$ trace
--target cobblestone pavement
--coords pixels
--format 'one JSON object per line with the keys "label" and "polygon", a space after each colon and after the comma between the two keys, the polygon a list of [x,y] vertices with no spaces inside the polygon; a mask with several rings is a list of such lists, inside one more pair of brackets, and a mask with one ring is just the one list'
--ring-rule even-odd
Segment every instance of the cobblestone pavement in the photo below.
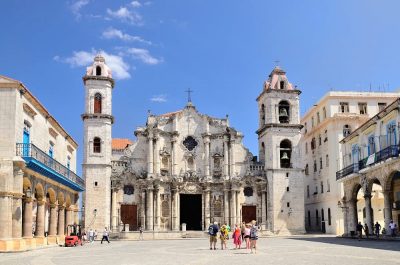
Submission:
{"label": "cobblestone pavement", "polygon": [[[97,242],[74,248],[56,247],[20,253],[0,253],[0,265],[30,264],[34,265],[67,264],[110,264],[114,265],[143,264],[160,264],[165,265],[172,264],[176,265],[183,264],[187,265],[204,264],[222,265],[227,264],[281,264],[288,265],[293,264],[300,265],[305,264],[310,265],[339,265],[400,264],[400,242],[378,241],[358,241],[354,239],[341,239],[332,237],[304,236],[303,237],[281,238],[259,238],[257,254],[249,254],[245,249],[237,250],[230,249],[226,250],[209,250],[207,239],[166,240],[150,241],[114,241],[109,244]],[[234,247],[230,241],[229,248]]]}

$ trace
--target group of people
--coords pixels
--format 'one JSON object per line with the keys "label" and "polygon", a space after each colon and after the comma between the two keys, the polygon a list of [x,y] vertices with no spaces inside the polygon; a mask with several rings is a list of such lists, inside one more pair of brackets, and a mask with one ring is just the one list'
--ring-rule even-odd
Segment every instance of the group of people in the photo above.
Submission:
{"label": "group of people", "polygon": [[[97,238],[97,231],[91,228],[88,233],[89,237],[88,241],[89,243],[93,243]],[[108,241],[106,242],[110,243],[109,238],[109,231],[106,226],[103,231],[102,240],[101,238],[101,243],[102,245],[103,241]],[[86,233],[84,233],[84,238],[82,238],[86,241],[87,240],[86,235]]]}
{"label": "group of people", "polygon": [[219,234],[221,245],[221,250],[227,249],[227,242],[229,238],[229,233],[232,232],[232,239],[236,249],[241,249],[242,245],[242,242],[245,242],[246,249],[252,253],[256,253],[257,247],[258,233],[259,229],[257,225],[255,219],[249,223],[242,222],[241,226],[237,223],[233,229],[227,224],[224,224],[220,227],[217,222],[215,222],[209,226],[208,232],[210,239],[210,250],[216,250],[217,239]]}
{"label": "group of people", "polygon": [[[358,239],[361,240],[362,238],[363,230],[367,238],[369,238],[370,233],[368,225],[365,222],[364,227],[359,221],[356,228],[358,236]],[[382,232],[382,234],[386,234],[386,231],[384,227],[381,232],[381,225],[377,222],[373,225],[374,227],[374,231],[373,231],[376,237],[379,238],[379,236]],[[395,224],[392,219],[389,224],[390,234],[392,237],[396,236],[396,232],[397,228],[396,224]]]}

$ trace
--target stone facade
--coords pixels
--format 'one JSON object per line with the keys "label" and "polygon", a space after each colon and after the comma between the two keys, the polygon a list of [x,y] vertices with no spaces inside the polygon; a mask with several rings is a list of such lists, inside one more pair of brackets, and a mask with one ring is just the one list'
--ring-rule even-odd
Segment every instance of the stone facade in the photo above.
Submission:
{"label": "stone facade", "polygon": [[77,144],[72,138],[40,103],[22,83],[7,77],[0,76],[0,198],[0,251],[16,251],[29,249],[63,241],[67,225],[79,222],[78,217],[78,193],[83,190],[84,182],[75,173]]}
{"label": "stone facade", "polygon": [[314,232],[325,232],[329,234],[343,234],[344,228],[342,211],[337,205],[343,196],[343,191],[342,184],[336,182],[336,172],[341,166],[344,154],[341,146],[337,144],[343,137],[349,134],[369,119],[378,113],[379,109],[391,103],[399,94],[395,93],[371,92],[358,92],[330,91],[317,102],[304,116],[300,121],[304,126],[302,133],[301,145],[301,150],[305,172],[305,210],[306,218],[305,222],[307,231]]}
{"label": "stone facade", "polygon": [[[290,124],[281,125],[275,120],[277,116],[267,116],[271,120],[269,128],[260,125],[259,137],[269,145],[274,152],[268,154],[270,160],[258,162],[242,143],[243,135],[231,126],[228,118],[215,118],[199,113],[191,101],[181,110],[160,115],[149,114],[145,126],[136,129],[134,142],[124,139],[114,139],[113,144],[109,142],[111,132],[108,127],[112,118],[110,111],[107,117],[96,115],[89,119],[92,108],[86,109],[87,114],[83,114],[85,126],[85,149],[92,149],[91,141],[95,136],[105,140],[101,142],[102,153],[100,158],[95,159],[89,151],[85,151],[84,174],[86,178],[86,216],[93,216],[95,221],[86,220],[86,227],[99,230],[110,225],[113,231],[135,231],[141,226],[146,231],[157,232],[159,237],[160,233],[167,232],[163,238],[185,229],[205,231],[212,222],[226,223],[231,225],[256,220],[265,231],[278,234],[304,233],[304,221],[303,171],[299,163],[297,145],[300,138],[299,109],[299,91],[291,89],[279,91],[265,87],[257,101],[264,101],[271,109],[280,97],[292,103]],[[100,59],[95,59],[94,65],[90,67],[84,79],[86,83],[86,94],[93,94],[89,80],[96,78],[96,82],[102,83],[102,88],[110,98],[103,98],[111,108],[111,89],[112,85],[111,72],[107,70],[108,77],[97,78],[94,72]],[[285,139],[293,143],[288,153],[292,158],[291,166],[283,169],[280,164],[280,151],[273,146]],[[86,96],[86,106],[95,105],[93,97]],[[99,179],[97,188],[93,186],[95,178]],[[100,66],[104,67],[104,62],[100,62]],[[113,149],[110,157],[109,148]],[[96,216],[92,215],[96,208]]]}

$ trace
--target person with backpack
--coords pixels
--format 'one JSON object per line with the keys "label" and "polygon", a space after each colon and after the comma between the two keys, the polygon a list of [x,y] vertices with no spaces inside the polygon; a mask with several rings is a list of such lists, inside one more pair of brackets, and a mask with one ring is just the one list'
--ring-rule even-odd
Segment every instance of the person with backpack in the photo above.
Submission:
{"label": "person with backpack", "polygon": [[254,252],[256,255],[256,246],[258,238],[258,226],[256,226],[256,221],[254,220],[253,219],[251,223],[250,234],[250,243],[251,253],[253,253],[253,249],[254,247]]}
{"label": "person with backpack", "polygon": [[214,223],[210,225],[208,229],[208,233],[210,237],[210,250],[214,249],[215,250],[216,250],[217,236],[217,234],[219,230],[218,224],[219,223],[215,222]]}

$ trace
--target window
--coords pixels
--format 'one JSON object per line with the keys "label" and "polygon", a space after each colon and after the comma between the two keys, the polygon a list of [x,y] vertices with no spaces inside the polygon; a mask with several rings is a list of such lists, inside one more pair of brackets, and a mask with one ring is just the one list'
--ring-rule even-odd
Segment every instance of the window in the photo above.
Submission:
{"label": "window", "polygon": [[394,121],[392,122],[390,122],[387,126],[387,141],[389,146],[394,145],[396,145],[397,140],[396,137],[396,126]]}
{"label": "window", "polygon": [[322,180],[320,183],[321,193],[324,193],[324,185]]}
{"label": "window", "polygon": [[327,108],[323,107],[323,119],[326,119],[327,116],[326,109]]}
{"label": "window", "polygon": [[311,125],[313,129],[314,126],[314,117],[312,117],[311,120]]}
{"label": "window", "polygon": [[287,203],[287,207],[290,207],[290,203],[288,201]]}
{"label": "window", "polygon": [[183,142],[183,145],[188,149],[186,150],[192,151],[198,144],[198,143],[192,136],[188,136],[188,138],[187,136]]}
{"label": "window", "polygon": [[98,186],[98,182],[96,180],[94,183],[95,188],[96,187]]}
{"label": "window", "polygon": [[304,127],[304,131],[306,135],[307,132],[307,122],[305,122]]}
{"label": "window", "polygon": [[52,158],[53,158],[54,152],[54,144],[51,140],[49,143],[49,148],[48,155]]}
{"label": "window", "polygon": [[308,164],[306,164],[305,169],[305,175],[309,175],[309,168]]}
{"label": "window", "polygon": [[314,162],[314,172],[317,172],[317,163],[315,159]]}
{"label": "window", "polygon": [[329,167],[329,156],[330,155],[326,154],[326,167]]}
{"label": "window", "polygon": [[102,97],[100,93],[96,93],[94,99],[94,113],[102,113]]}
{"label": "window", "polygon": [[315,186],[315,190],[314,195],[318,194],[318,186]]}
{"label": "window", "polygon": [[347,102],[340,102],[339,105],[339,112],[344,113],[348,113],[349,111],[349,103]]}
{"label": "window", "polygon": [[96,68],[96,76],[101,76],[101,68],[102,67],[98,66]]}
{"label": "window", "polygon": [[287,191],[288,193],[290,189],[288,188],[290,187],[287,187]]}
{"label": "window", "polygon": [[314,150],[316,147],[316,142],[315,137],[313,137],[311,143],[311,150]]}
{"label": "window", "polygon": [[69,156],[67,156],[67,168],[70,169],[70,165],[71,157]]}
{"label": "window", "polygon": [[322,157],[320,157],[320,171],[323,167],[323,164]]}
{"label": "window", "polygon": [[290,117],[290,104],[286,101],[281,101],[278,106],[279,114],[279,122],[282,123],[289,123]]}
{"label": "window", "polygon": [[93,153],[101,153],[101,139],[97,137],[95,137],[93,141]]}
{"label": "window", "polygon": [[374,135],[372,135],[368,137],[368,155],[370,155],[376,152],[375,145]]}
{"label": "window", "polygon": [[123,189],[124,190],[124,194],[126,195],[130,195],[134,194],[134,187],[131,185],[125,185]]}
{"label": "window", "polygon": [[309,210],[308,211],[308,226],[311,227],[311,214]]}
{"label": "window", "polygon": [[305,153],[308,154],[308,144],[306,141],[305,146]]}
{"label": "window", "polygon": [[261,125],[264,125],[265,123],[265,106],[263,103],[261,106],[260,117],[261,115]]}
{"label": "window", "polygon": [[281,80],[283,81],[280,81],[280,89],[285,89],[285,81]]}
{"label": "window", "polygon": [[330,182],[328,178],[327,183],[327,192],[330,192]]}
{"label": "window", "polygon": [[320,114],[321,113],[317,112],[317,124],[321,123],[320,122]]}
{"label": "window", "polygon": [[324,138],[324,142],[327,142],[328,140],[328,134],[326,129],[324,135],[325,135]]}
{"label": "window", "polygon": [[280,144],[280,164],[281,168],[290,168],[291,166],[291,154],[292,148],[291,143],[289,140],[285,139]]}
{"label": "window", "polygon": [[307,198],[311,197],[310,196],[310,192],[309,185],[307,185]]}
{"label": "window", "polygon": [[343,126],[343,137],[346,137],[351,134],[351,129],[350,125],[347,125],[347,124]]}
{"label": "window", "polygon": [[380,113],[384,108],[386,108],[387,103],[386,105],[386,103],[378,103],[378,108]]}
{"label": "window", "polygon": [[245,196],[248,197],[254,196],[253,195],[253,191],[252,187],[245,187],[243,191]]}
{"label": "window", "polygon": [[324,209],[321,209],[321,221],[324,221]]}
{"label": "window", "polygon": [[322,138],[320,134],[319,137],[319,145],[322,145]]}
{"label": "window", "polygon": [[328,224],[330,227],[331,223],[331,211],[329,207],[328,209]]}
{"label": "window", "polygon": [[358,103],[359,111],[360,114],[363,115],[367,114],[367,103]]}
{"label": "window", "polygon": [[318,228],[319,224],[319,214],[317,209],[316,211],[316,225]]}

